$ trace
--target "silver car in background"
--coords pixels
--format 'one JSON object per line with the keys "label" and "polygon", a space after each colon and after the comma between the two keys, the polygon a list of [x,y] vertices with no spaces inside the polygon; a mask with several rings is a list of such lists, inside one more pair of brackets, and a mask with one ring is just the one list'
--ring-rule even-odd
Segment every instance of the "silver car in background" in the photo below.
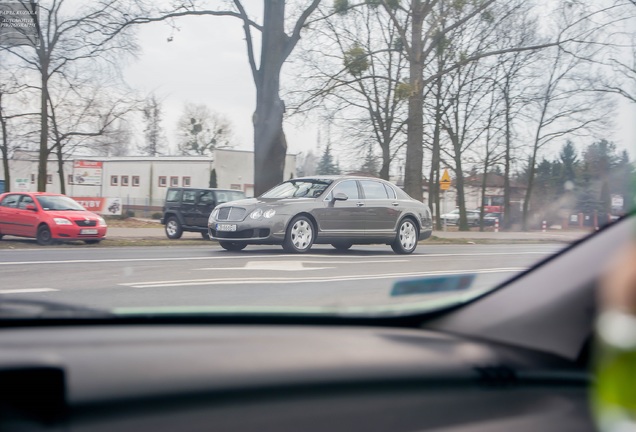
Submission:
{"label": "silver car in background", "polygon": [[[442,224],[443,223],[450,225],[458,225],[460,213],[459,209],[455,209],[448,213],[441,215]],[[472,210],[466,210],[467,221],[469,226],[478,226],[480,221],[480,212]]]}
{"label": "silver car in background", "polygon": [[347,250],[354,244],[388,244],[398,254],[408,254],[414,251],[419,241],[430,237],[432,230],[431,210],[424,204],[412,198],[393,184],[378,178],[345,176],[317,176],[287,180],[257,198],[241,200],[217,206],[210,215],[208,222],[210,238],[218,241],[225,250],[241,250],[249,244],[279,244],[288,252],[301,253],[309,251],[313,244],[330,244],[338,250]]}

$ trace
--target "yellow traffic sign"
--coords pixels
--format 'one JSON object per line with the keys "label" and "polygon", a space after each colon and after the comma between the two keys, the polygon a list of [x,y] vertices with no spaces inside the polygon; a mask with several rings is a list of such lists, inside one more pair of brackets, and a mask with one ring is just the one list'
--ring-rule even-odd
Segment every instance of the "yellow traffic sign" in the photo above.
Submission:
{"label": "yellow traffic sign", "polygon": [[443,190],[448,190],[450,187],[451,183],[451,179],[447,169],[445,169],[442,176],[440,180],[440,189]]}

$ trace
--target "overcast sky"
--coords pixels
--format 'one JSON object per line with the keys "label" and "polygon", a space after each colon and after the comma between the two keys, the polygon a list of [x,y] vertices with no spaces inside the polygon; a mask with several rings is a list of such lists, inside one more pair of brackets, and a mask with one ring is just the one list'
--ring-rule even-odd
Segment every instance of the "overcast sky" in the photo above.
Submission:
{"label": "overcast sky", "polygon": [[[227,117],[233,123],[235,140],[238,148],[253,149],[253,132],[251,118],[255,105],[255,90],[247,59],[244,36],[240,21],[232,17],[182,17],[178,22],[179,30],[175,31],[164,23],[155,23],[139,26],[138,39],[142,49],[137,59],[131,61],[125,70],[125,78],[132,87],[144,93],[154,91],[163,102],[165,131],[170,142],[175,146],[175,126],[186,102],[204,104]],[[620,100],[616,121],[616,133],[612,138],[621,148],[629,148],[633,158],[636,154],[636,107]],[[286,121],[285,128],[289,150],[293,154],[316,147],[317,121],[311,119],[301,124],[296,121]]]}
{"label": "overcast sky", "polygon": [[[175,126],[186,102],[206,105],[211,109],[226,116],[233,124],[237,147],[244,149],[253,149],[253,130],[251,120],[256,100],[255,89],[247,58],[244,34],[239,20],[226,17],[186,17],[179,20],[179,30],[175,31],[170,27],[161,23],[148,24],[139,27],[138,37],[142,50],[137,60],[132,60],[125,69],[125,80],[134,88],[144,92],[154,91],[163,102],[164,116],[164,127],[169,140],[175,144]],[[307,150],[316,143],[316,128],[311,124],[297,125],[295,121],[286,123],[285,128],[289,150],[293,153]]]}

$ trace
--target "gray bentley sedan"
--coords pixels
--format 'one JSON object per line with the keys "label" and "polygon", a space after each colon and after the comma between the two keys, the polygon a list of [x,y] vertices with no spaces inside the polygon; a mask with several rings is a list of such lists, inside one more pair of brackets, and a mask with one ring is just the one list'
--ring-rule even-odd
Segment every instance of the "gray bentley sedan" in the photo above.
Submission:
{"label": "gray bentley sedan", "polygon": [[257,198],[246,199],[219,205],[211,213],[208,222],[210,239],[217,240],[224,249],[233,251],[242,250],[249,244],[280,244],[287,252],[302,253],[309,251],[313,244],[330,244],[338,250],[347,250],[354,244],[388,244],[398,254],[408,254],[414,251],[419,241],[430,237],[432,230],[431,210],[424,204],[412,198],[393,184],[378,178],[345,176],[317,176],[294,179],[283,182]]}

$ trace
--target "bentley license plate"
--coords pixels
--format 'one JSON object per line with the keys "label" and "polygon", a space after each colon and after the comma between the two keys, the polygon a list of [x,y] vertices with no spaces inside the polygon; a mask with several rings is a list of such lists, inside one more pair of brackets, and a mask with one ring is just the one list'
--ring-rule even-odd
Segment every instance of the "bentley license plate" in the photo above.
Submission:
{"label": "bentley license plate", "polygon": [[82,229],[81,231],[80,229],[80,234],[89,235],[94,235],[98,234],[98,230],[96,229]]}
{"label": "bentley license plate", "polygon": [[237,230],[237,225],[235,224],[216,224],[216,230],[219,231],[229,231],[233,232]]}

